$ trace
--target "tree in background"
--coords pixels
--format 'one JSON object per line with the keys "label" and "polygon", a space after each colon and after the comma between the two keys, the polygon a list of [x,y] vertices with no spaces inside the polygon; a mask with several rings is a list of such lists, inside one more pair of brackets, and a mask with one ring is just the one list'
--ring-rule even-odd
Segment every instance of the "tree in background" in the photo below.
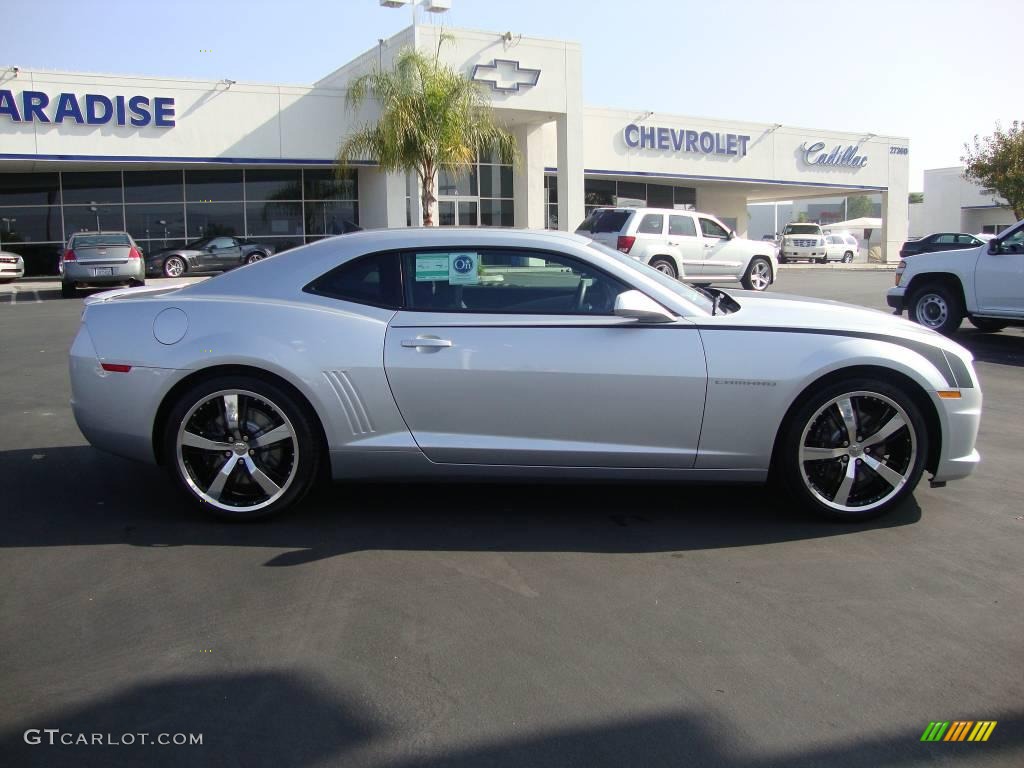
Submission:
{"label": "tree in background", "polygon": [[908,204],[919,204],[924,202],[924,197],[923,193],[919,192],[912,192],[908,194]]}
{"label": "tree in background", "polygon": [[982,138],[975,136],[972,144],[964,144],[964,155],[960,158],[965,167],[964,176],[982,187],[985,193],[993,196],[995,202],[996,196],[1003,198],[1013,211],[1017,220],[1024,219],[1024,124],[1015,120],[1006,131],[997,123],[993,135]]}
{"label": "tree in background", "polygon": [[848,197],[847,206],[847,219],[850,220],[866,217],[870,217],[873,212],[873,205],[869,197],[862,195]]}
{"label": "tree in background", "polygon": [[377,70],[357,78],[350,86],[346,102],[350,108],[358,108],[371,96],[380,106],[380,116],[376,124],[367,124],[344,141],[337,155],[338,166],[343,170],[355,159],[373,158],[384,172],[415,172],[422,185],[423,226],[431,226],[436,174],[443,166],[455,172],[470,170],[482,152],[494,152],[503,163],[513,163],[517,155],[514,136],[495,124],[491,104],[477,84],[440,62],[437,55],[430,57],[410,48],[399,53],[390,71]]}

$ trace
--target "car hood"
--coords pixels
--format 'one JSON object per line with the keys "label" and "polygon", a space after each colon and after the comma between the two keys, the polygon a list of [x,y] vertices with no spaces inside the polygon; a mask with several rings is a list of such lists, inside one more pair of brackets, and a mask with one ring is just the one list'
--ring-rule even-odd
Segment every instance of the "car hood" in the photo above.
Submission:
{"label": "car hood", "polygon": [[952,352],[971,360],[970,352],[941,334],[893,314],[839,302],[777,293],[768,294],[740,291],[729,291],[742,308],[738,311],[728,315],[714,317],[715,324],[734,326],[738,325],[761,328],[799,329],[889,335],[923,342]]}
{"label": "car hood", "polygon": [[950,268],[964,269],[965,259],[971,255],[980,256],[983,250],[988,246],[984,245],[960,249],[936,251],[910,254],[914,257],[907,260],[906,265],[907,273],[912,270],[935,271]]}

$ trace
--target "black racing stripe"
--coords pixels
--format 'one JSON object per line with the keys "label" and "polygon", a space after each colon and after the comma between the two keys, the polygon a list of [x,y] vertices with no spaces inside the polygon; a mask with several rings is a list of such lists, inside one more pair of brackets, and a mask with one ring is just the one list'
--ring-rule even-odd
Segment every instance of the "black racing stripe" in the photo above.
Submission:
{"label": "black racing stripe", "polygon": [[928,360],[942,375],[950,387],[973,388],[974,386],[965,364],[956,355],[946,355],[942,349],[918,341],[892,336],[867,332],[791,327],[762,327],[731,325],[699,325],[701,331],[727,330],[733,331],[794,333],[839,336],[879,341],[894,344],[911,350]]}

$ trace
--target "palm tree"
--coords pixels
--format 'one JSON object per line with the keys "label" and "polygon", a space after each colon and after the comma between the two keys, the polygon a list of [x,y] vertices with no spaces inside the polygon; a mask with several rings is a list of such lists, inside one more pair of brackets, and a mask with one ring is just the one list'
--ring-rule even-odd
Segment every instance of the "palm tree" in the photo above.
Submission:
{"label": "palm tree", "polygon": [[380,104],[381,113],[376,125],[368,124],[346,139],[336,157],[342,170],[357,158],[373,158],[384,172],[414,171],[422,184],[423,224],[431,227],[436,172],[445,166],[456,172],[469,170],[482,152],[492,151],[505,163],[513,163],[517,156],[515,138],[495,123],[488,99],[475,83],[433,58],[411,49],[405,49],[398,54],[390,71],[377,70],[359,77],[350,85],[346,101],[350,108],[359,108],[370,95]]}

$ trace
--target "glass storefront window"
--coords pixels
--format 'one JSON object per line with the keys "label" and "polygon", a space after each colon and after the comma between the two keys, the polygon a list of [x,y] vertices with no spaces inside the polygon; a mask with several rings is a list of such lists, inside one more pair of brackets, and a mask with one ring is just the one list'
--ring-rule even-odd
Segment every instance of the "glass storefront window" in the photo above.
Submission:
{"label": "glass storefront window", "polygon": [[182,203],[184,199],[183,180],[182,170],[173,170],[169,171],[124,171],[124,194],[126,203]]}
{"label": "glass storefront window", "polygon": [[626,207],[643,207],[647,206],[647,197],[646,184],[631,182],[617,182],[616,205]]}
{"label": "glass storefront window", "polygon": [[247,236],[303,235],[303,216],[301,200],[290,202],[247,202],[246,207]]}
{"label": "glass storefront window", "polygon": [[63,200],[64,205],[75,204],[120,204],[122,200],[121,171],[104,171],[100,172],[62,172]]}
{"label": "glass storefront window", "polygon": [[302,189],[301,172],[297,170],[259,169],[251,169],[245,171],[245,202],[253,202],[295,200],[301,201],[303,196]]}
{"label": "glass storefront window", "polygon": [[65,205],[63,209],[64,229],[67,239],[77,232],[102,230],[107,231],[124,231],[123,209],[121,204],[92,206],[88,205]]}
{"label": "glass storefront window", "polygon": [[186,206],[187,228],[187,235],[188,239],[223,235],[240,236],[244,233],[244,208],[241,202],[234,203],[190,203]]}
{"label": "glass storefront window", "polygon": [[613,206],[615,203],[616,189],[616,182],[612,181],[596,179],[585,179],[584,184],[584,198],[585,206]]}
{"label": "glass storefront window", "polygon": [[471,170],[458,171],[448,168],[442,168],[438,173],[436,194],[440,196],[477,196],[478,190],[477,168],[475,165]]}
{"label": "glass storefront window", "polygon": [[674,194],[672,186],[659,184],[647,184],[647,207],[666,208],[670,209],[674,207]]}
{"label": "glass storefront window", "polygon": [[514,227],[514,201],[510,199],[503,200],[495,199],[481,199],[480,204],[480,222],[481,226]]}
{"label": "glass storefront window", "polygon": [[0,174],[0,207],[26,205],[39,206],[60,204],[59,177],[57,173],[6,173]]}
{"label": "glass storefront window", "polygon": [[173,204],[152,203],[154,204],[132,204],[125,207],[127,231],[138,241],[153,240],[162,243],[185,238],[185,230],[184,207],[183,203]]}
{"label": "glass storefront window", "polygon": [[684,210],[696,210],[696,189],[687,187],[673,187],[674,208]]}
{"label": "glass storefront window", "polygon": [[308,169],[304,171],[305,200],[358,200],[358,176],[356,169],[350,169],[346,171],[339,177],[333,169]]}
{"label": "glass storefront window", "polygon": [[311,201],[307,200],[305,204],[305,220],[307,237],[314,238],[340,234],[350,231],[350,226],[358,223],[358,203],[354,202],[328,201]]}
{"label": "glass storefront window", "polygon": [[242,175],[242,170],[185,170],[186,200],[191,203],[196,202],[205,203],[243,200]]}
{"label": "glass storefront window", "polygon": [[63,242],[63,234],[61,216],[61,208],[57,206],[34,206],[32,207],[0,207],[0,245],[5,246],[12,243],[29,242]]}
{"label": "glass storefront window", "polygon": [[513,174],[511,166],[480,165],[479,172],[480,196],[486,198],[513,198]]}

